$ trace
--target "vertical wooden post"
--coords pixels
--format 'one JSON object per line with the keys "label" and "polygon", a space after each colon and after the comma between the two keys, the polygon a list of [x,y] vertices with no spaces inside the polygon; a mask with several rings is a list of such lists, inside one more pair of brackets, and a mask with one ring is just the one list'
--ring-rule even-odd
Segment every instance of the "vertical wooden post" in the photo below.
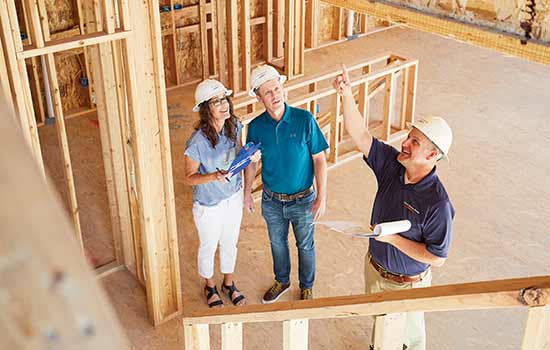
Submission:
{"label": "vertical wooden post", "polygon": [[334,17],[334,21],[332,31],[332,36],[334,40],[340,40],[342,37],[342,24],[344,9],[341,7],[334,7],[333,9]]}
{"label": "vertical wooden post", "polygon": [[221,325],[222,345],[222,350],[242,350],[243,346],[242,333],[242,323],[225,323]]}
{"label": "vertical wooden post", "polygon": [[229,84],[228,88],[236,92],[240,91],[239,78],[239,67],[238,44],[237,13],[237,0],[225,0],[228,2],[226,20],[227,18],[227,32],[230,37],[228,41],[228,66]]}
{"label": "vertical wooden post", "polygon": [[368,114],[369,106],[368,86],[368,82],[364,82],[359,86],[358,107],[359,111],[362,116],[364,120],[364,124],[367,128],[368,130],[369,120],[369,112]]}
{"label": "vertical wooden post", "polygon": [[284,62],[284,71],[290,81],[294,76],[294,61],[295,57],[294,52],[295,44],[295,8],[296,8],[294,0],[285,0],[285,39]]}
{"label": "vertical wooden post", "polygon": [[209,76],[209,68],[208,45],[208,41],[206,24],[207,24],[206,0],[199,0],[199,20],[200,20],[199,24],[201,40],[201,46],[202,68],[202,75],[203,79],[207,79]]}
{"label": "vertical wooden post", "polygon": [[155,326],[178,315],[182,308],[181,291],[175,210],[169,138],[167,106],[163,70],[162,48],[158,0],[148,0],[141,2],[129,2],[129,9],[134,17],[133,35],[126,40],[125,51],[125,64],[128,75],[127,85],[135,165],[142,239],[143,258],[149,315]]}
{"label": "vertical wooden post", "polygon": [[[309,102],[309,106],[308,108],[310,112],[314,115],[316,114],[316,108],[317,100],[315,99]],[[309,84],[308,91],[311,93],[316,91],[317,87],[317,83],[316,82]]]}
{"label": "vertical wooden post", "polygon": [[550,349],[550,308],[549,304],[544,306],[530,307],[524,332],[521,349],[524,350],[546,350]]}
{"label": "vertical wooden post", "polygon": [[[407,95],[407,101],[404,116],[405,123],[414,123],[416,102],[416,94],[418,74],[418,63],[414,64],[406,69],[407,73],[407,83],[406,87]],[[407,126],[405,124],[403,128]]]}
{"label": "vertical wooden post", "polygon": [[210,350],[209,333],[209,328],[208,324],[187,325],[187,323],[184,327],[185,349],[188,350]]}
{"label": "vertical wooden post", "polygon": [[318,46],[318,36],[319,6],[319,0],[307,0],[306,6],[305,31],[305,47],[310,48],[314,48]]}
{"label": "vertical wooden post", "polygon": [[295,319],[293,320],[288,320],[283,322],[283,350],[308,350],[308,319]]}
{"label": "vertical wooden post", "polygon": [[334,94],[335,98],[335,102],[334,113],[331,113],[330,128],[330,150],[329,161],[335,164],[338,160],[338,151],[340,130],[340,125],[339,120],[341,112],[341,99],[338,94]]}
{"label": "vertical wooden post", "polygon": [[[218,18],[217,20],[218,13],[217,0],[210,0],[211,14],[211,36],[212,40],[211,41],[211,45],[209,45],[208,49],[211,54],[212,60],[211,65],[212,69],[211,73],[214,75],[217,75],[219,70],[217,54],[218,52],[217,30],[217,26]],[[219,75],[218,78],[219,81]]]}
{"label": "vertical wooden post", "polygon": [[383,128],[382,126],[383,133],[381,139],[384,140],[388,140],[390,136],[393,117],[394,106],[395,96],[395,88],[396,74],[392,73],[386,76],[385,83],[384,111],[383,118]]}
{"label": "vertical wooden post", "polygon": [[226,0],[216,0],[217,11],[216,22],[212,24],[217,26],[217,27],[218,55],[218,67],[219,79],[225,86],[229,86],[228,70],[227,57],[227,51],[226,28],[225,24],[226,22]]}
{"label": "vertical wooden post", "polygon": [[251,39],[250,24],[250,1],[241,1],[241,12],[239,17],[241,33],[242,37],[240,42],[241,62],[241,86],[244,91],[248,91],[250,88],[250,82],[251,58],[251,50],[250,43]]}
{"label": "vertical wooden post", "polygon": [[368,31],[368,20],[369,18],[367,14],[361,14],[360,27],[360,29],[361,33],[366,34]]}
{"label": "vertical wooden post", "polygon": [[264,29],[264,55],[267,63],[270,63],[273,59],[273,40],[274,36],[273,27],[273,6],[274,0],[264,0],[264,10],[266,18]]}
{"label": "vertical wooden post", "polygon": [[275,0],[274,8],[275,6],[274,15],[274,25],[275,29],[274,34],[274,56],[277,58],[284,57],[285,24],[285,4],[286,0]]}
{"label": "vertical wooden post", "polygon": [[12,105],[19,119],[20,124],[23,136],[32,151],[33,155],[42,174],[45,175],[40,143],[37,130],[34,110],[32,100],[26,65],[24,59],[18,59],[16,53],[23,49],[14,1],[0,1],[0,15],[1,31],[0,40],[4,46],[4,59],[5,61],[11,88]]}

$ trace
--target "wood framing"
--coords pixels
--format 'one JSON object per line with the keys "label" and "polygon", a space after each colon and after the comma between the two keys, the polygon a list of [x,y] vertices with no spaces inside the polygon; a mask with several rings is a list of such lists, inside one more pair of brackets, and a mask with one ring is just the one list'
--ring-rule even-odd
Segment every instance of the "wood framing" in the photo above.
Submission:
{"label": "wood framing", "polygon": [[548,331],[550,328],[550,308],[549,304],[544,306],[532,307],[529,310],[521,348],[523,350],[548,350],[550,343],[550,332]]}
{"label": "wood framing", "polygon": [[319,0],[307,0],[306,4],[305,27],[305,48],[314,48],[318,46],[318,30],[319,6]]}
{"label": "wood framing", "polygon": [[304,41],[305,33],[304,29],[305,23],[305,1],[300,1],[286,0],[285,5],[285,39],[284,62],[284,72],[289,80],[296,78],[304,74]]}
{"label": "wood framing", "polygon": [[242,323],[225,323],[221,325],[222,339],[222,350],[242,350],[243,346],[242,331]]}
{"label": "wood framing", "polygon": [[[168,123],[161,43],[160,17],[155,0],[144,2],[129,2],[129,10],[132,14],[133,24],[132,35],[125,42],[126,66],[132,67],[134,77],[128,81],[129,104],[131,110],[130,115],[135,162],[143,256],[143,266],[149,314],[152,323],[157,325],[179,314],[182,308],[177,232],[175,222],[175,204],[172,179],[170,149],[168,134]],[[122,14],[128,18],[130,14]]]}
{"label": "wood framing", "polygon": [[383,0],[372,2],[364,0],[322,0],[327,3],[356,11],[360,13],[397,23],[403,23],[413,28],[446,36],[480,46],[543,64],[550,65],[550,45],[532,41],[521,44],[524,38],[520,36],[496,31],[490,28],[463,22],[430,14],[414,9],[389,3]]}
{"label": "wood framing", "polygon": [[308,323],[309,323],[307,319],[293,319],[289,320],[283,321],[283,350],[308,350]]}
{"label": "wood framing", "polygon": [[237,6],[237,0],[225,0],[227,13],[226,15],[227,25],[227,46],[228,72],[229,84],[228,88],[236,92],[240,90],[239,77],[239,64],[238,45]]}
{"label": "wood framing", "polygon": [[241,65],[241,87],[244,92],[250,90],[250,83],[251,61],[251,47],[250,14],[250,1],[241,1],[241,11],[239,19],[240,23],[241,35],[240,41]]}
{"label": "wood framing", "polygon": [[2,314],[0,321],[0,349],[20,349],[51,348],[53,341],[58,348],[73,349],[129,349],[129,345],[110,303],[90,271],[75,242],[66,238],[74,235],[72,226],[69,222],[60,203],[38,168],[13,119],[8,114],[7,103],[3,98],[3,89],[0,93],[0,115],[5,116],[0,134],[4,148],[0,153],[0,170],[3,175],[0,184],[0,192],[11,194],[7,196],[0,196],[0,220],[2,227],[0,238],[0,254],[3,264],[0,274],[3,294],[8,297],[0,298],[0,307]]}
{"label": "wood framing", "polygon": [[4,54],[4,60],[7,64],[6,69],[11,88],[12,101],[12,105],[19,119],[22,132],[24,138],[31,149],[38,166],[44,176],[45,175],[40,143],[39,141],[30,88],[25,60],[17,57],[17,51],[22,49],[22,45],[19,26],[16,15],[14,2],[10,1],[0,1],[0,8],[1,38]]}

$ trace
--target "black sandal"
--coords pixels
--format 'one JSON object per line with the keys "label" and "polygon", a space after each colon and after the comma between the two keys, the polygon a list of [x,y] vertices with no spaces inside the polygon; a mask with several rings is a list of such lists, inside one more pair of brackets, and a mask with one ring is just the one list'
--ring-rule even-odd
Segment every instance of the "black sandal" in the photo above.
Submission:
{"label": "black sandal", "polygon": [[222,292],[226,294],[235,306],[239,306],[238,303],[244,299],[247,298],[242,294],[233,299],[233,296],[235,292],[241,292],[236,288],[234,280],[231,286],[229,286],[225,285],[222,281]]}
{"label": "black sandal", "polygon": [[[210,308],[221,305],[223,305],[223,302],[219,293],[216,286],[213,287],[205,286],[205,291],[208,293],[206,299],[207,297],[207,303],[209,307]],[[209,301],[214,295],[218,295],[219,299],[208,303],[208,299]]]}

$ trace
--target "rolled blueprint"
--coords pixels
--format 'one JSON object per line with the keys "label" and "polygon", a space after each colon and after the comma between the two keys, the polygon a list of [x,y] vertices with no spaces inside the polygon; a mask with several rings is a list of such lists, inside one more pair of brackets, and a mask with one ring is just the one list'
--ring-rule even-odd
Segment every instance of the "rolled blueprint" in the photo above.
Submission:
{"label": "rolled blueprint", "polygon": [[399,220],[401,221],[396,221],[381,223],[374,227],[374,236],[384,236],[404,232],[408,231],[411,227],[411,222],[408,220]]}

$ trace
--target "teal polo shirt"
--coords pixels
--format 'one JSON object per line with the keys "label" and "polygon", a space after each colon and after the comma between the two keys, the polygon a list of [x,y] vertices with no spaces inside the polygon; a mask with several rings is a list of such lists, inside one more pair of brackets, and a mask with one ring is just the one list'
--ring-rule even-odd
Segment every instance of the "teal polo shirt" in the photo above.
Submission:
{"label": "teal polo shirt", "polygon": [[328,144],[315,119],[309,111],[285,105],[285,111],[282,119],[278,122],[271,118],[266,111],[254,119],[249,125],[247,137],[247,142],[261,143],[262,161],[262,183],[270,190],[277,193],[292,194],[300,192],[308,188],[313,184],[314,170],[312,156],[327,149]]}

